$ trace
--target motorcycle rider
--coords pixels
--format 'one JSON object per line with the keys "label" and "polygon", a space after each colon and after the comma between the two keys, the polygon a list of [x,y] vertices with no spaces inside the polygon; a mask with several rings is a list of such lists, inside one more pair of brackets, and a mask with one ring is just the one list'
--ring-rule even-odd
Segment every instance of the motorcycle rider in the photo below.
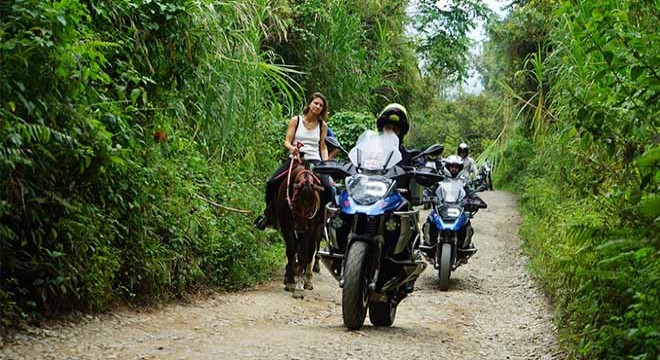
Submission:
{"label": "motorcycle rider", "polygon": [[[446,173],[452,178],[461,178],[464,173],[465,160],[459,156],[455,155],[451,155],[444,160],[444,165],[446,169]],[[468,220],[468,225],[466,228],[466,232],[463,243],[459,244],[459,250],[475,253],[477,251],[471,240],[473,233],[472,226]],[[464,186],[466,192],[470,198],[474,199],[476,195],[470,188],[466,182]]]}
{"label": "motorcycle rider", "polygon": [[[390,132],[396,134],[399,139],[399,150],[402,156],[402,160],[396,165],[401,166],[411,166],[411,159],[413,154],[403,146],[403,140],[410,127],[409,117],[406,109],[403,105],[396,103],[390,103],[381,110],[377,117],[376,123],[378,131],[386,133]],[[410,197],[409,180],[400,180],[398,184],[402,194],[406,199],[410,201]],[[410,281],[402,286],[404,292],[409,294],[413,292],[414,288],[414,281]],[[415,261],[421,259],[421,255],[418,249],[414,249],[412,253],[408,254],[410,260]]]}
{"label": "motorcycle rider", "polygon": [[409,129],[409,124],[408,113],[405,107],[397,103],[390,103],[382,109],[377,118],[376,122],[377,128],[379,132],[391,132],[397,135],[399,139],[399,150],[401,153],[403,159],[397,164],[401,166],[406,166],[410,165],[411,153],[403,147],[403,141]]}
{"label": "motorcycle rider", "polygon": [[463,160],[463,169],[460,175],[467,183],[471,182],[473,178],[475,178],[477,174],[477,169],[475,161],[469,156],[469,146],[465,143],[461,143],[458,147],[457,152],[458,156]]}

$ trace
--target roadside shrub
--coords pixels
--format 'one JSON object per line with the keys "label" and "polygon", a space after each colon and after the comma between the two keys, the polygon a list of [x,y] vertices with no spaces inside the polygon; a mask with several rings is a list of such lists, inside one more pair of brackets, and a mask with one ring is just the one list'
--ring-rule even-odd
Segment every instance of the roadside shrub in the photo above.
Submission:
{"label": "roadside shrub", "polygon": [[328,124],[335,133],[342,146],[348,151],[355,146],[358,138],[363,132],[369,129],[375,130],[375,117],[371,114],[360,112],[344,111],[333,114],[330,118]]}

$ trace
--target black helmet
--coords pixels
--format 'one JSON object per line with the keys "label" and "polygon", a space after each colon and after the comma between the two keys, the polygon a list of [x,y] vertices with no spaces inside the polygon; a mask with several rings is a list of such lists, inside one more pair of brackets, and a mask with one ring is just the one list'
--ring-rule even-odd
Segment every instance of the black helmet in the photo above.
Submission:
{"label": "black helmet", "polygon": [[378,131],[382,132],[385,125],[393,125],[398,126],[400,130],[399,137],[401,141],[407,133],[409,129],[409,122],[408,115],[407,111],[405,107],[397,103],[391,103],[381,110],[377,118],[377,122],[376,123]]}
{"label": "black helmet", "polygon": [[[454,178],[462,171],[464,166],[464,162],[462,158],[456,155],[451,155],[444,160],[444,165],[446,169],[451,175],[452,178]],[[455,172],[455,173],[450,170],[450,166],[454,165],[458,166],[458,171]]]}
{"label": "black helmet", "polygon": [[467,144],[466,143],[462,143],[458,146],[457,153],[457,154],[463,158],[467,157],[469,153],[469,148]]}

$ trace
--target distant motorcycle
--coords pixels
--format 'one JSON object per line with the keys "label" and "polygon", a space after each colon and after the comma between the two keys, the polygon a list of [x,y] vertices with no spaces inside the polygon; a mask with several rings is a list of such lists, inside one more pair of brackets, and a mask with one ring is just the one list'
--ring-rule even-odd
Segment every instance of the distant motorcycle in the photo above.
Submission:
{"label": "distant motorcycle", "polygon": [[437,269],[440,282],[440,289],[444,291],[448,290],[451,272],[461,265],[466,263],[469,258],[476,253],[476,249],[466,247],[471,241],[473,230],[470,220],[478,210],[487,207],[486,203],[475,194],[484,189],[483,185],[476,189],[466,191],[464,181],[459,178],[446,177],[443,181],[439,182],[434,192],[427,192],[427,199],[432,205],[432,209],[422,228],[424,238],[424,242],[420,245],[420,249],[429,262]]}
{"label": "distant motorcycle", "polygon": [[479,186],[483,185],[486,191],[487,190],[493,191],[493,186],[492,182],[491,173],[492,168],[488,160],[485,160],[478,172],[475,182],[476,185]]}

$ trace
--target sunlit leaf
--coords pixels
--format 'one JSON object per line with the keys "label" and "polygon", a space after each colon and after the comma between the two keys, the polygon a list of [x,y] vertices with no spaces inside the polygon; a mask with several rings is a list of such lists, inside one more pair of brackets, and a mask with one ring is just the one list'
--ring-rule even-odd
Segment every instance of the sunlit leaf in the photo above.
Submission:
{"label": "sunlit leaf", "polygon": [[643,199],[642,200],[639,205],[640,209],[640,212],[648,218],[654,219],[660,216],[660,197],[656,196]]}

